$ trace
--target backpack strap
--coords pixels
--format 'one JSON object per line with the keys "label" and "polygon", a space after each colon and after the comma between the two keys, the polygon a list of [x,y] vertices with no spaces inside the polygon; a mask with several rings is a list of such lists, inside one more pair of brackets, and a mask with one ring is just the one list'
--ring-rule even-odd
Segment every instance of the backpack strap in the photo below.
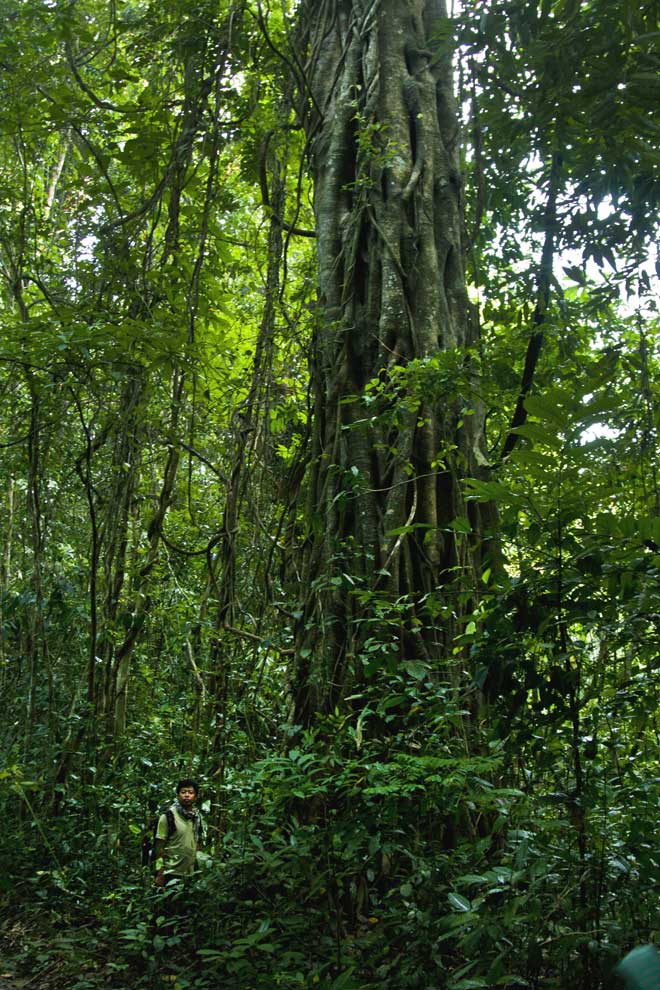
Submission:
{"label": "backpack strap", "polygon": [[195,837],[197,845],[199,846],[203,845],[204,839],[204,830],[203,823],[201,815],[198,814],[195,823]]}
{"label": "backpack strap", "polygon": [[168,840],[175,834],[176,830],[176,824],[172,807],[166,809],[165,814],[167,822],[167,838]]}

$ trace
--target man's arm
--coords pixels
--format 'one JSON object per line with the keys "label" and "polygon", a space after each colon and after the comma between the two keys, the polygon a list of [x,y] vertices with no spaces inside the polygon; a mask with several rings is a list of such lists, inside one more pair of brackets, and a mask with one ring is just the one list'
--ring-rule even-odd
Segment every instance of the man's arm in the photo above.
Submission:
{"label": "man's arm", "polygon": [[160,869],[163,865],[164,849],[165,851],[166,840],[158,838],[156,838],[154,843],[153,854],[153,863],[155,869]]}
{"label": "man's arm", "polygon": [[[164,853],[167,839],[157,836],[154,842],[153,853],[154,881],[157,886],[164,886],[165,882],[164,865]],[[162,831],[160,827],[161,823],[159,820],[158,832]]]}

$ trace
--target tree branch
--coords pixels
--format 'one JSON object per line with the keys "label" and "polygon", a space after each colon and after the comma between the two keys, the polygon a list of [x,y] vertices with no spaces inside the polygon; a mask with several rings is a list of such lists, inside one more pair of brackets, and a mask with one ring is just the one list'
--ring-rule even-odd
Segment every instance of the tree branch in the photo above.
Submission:
{"label": "tree branch", "polygon": [[274,132],[270,130],[263,139],[260,150],[259,173],[259,181],[263,206],[269,210],[271,215],[279,224],[284,230],[293,235],[301,236],[311,238],[316,238],[316,231],[296,227],[287,223],[284,219],[276,214],[273,210],[271,205],[268,185],[267,170],[266,164],[269,144]]}

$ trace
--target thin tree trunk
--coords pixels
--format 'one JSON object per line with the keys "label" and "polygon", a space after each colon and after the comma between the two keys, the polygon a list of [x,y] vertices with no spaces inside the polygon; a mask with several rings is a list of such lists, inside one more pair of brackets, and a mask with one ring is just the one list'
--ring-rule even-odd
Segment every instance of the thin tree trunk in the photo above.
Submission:
{"label": "thin tree trunk", "polygon": [[48,654],[48,646],[44,631],[43,613],[44,605],[43,562],[44,531],[41,507],[42,445],[42,422],[41,399],[38,386],[29,372],[27,378],[31,404],[30,422],[27,447],[28,459],[27,498],[32,558],[32,585],[34,600],[29,611],[27,644],[28,670],[25,740],[26,751],[28,750],[39,711],[37,697],[40,680],[46,683],[48,696],[48,717],[50,721],[54,716],[53,683]]}
{"label": "thin tree trunk", "polygon": [[[111,672],[108,713],[112,712],[112,737],[116,738],[125,732],[126,723],[130,669],[134,648],[151,608],[152,598],[147,586],[147,581],[158,560],[161,532],[165,517],[172,500],[179,462],[179,452],[173,445],[168,452],[157,508],[151,518],[147,531],[149,546],[145,560],[134,579],[132,591],[131,621],[121,643],[117,649]],[[171,430],[175,434],[178,421],[178,414],[182,396],[182,377],[175,382]]]}
{"label": "thin tree trunk", "polygon": [[139,424],[145,385],[143,373],[135,368],[124,384],[121,400],[121,419],[114,443],[111,469],[112,487],[105,506],[103,523],[99,528],[99,545],[103,547],[102,560],[103,584],[104,591],[99,625],[98,652],[101,662],[102,683],[96,691],[96,703],[101,720],[105,720],[110,733],[116,694],[117,653],[115,646],[118,623],[125,593],[127,552],[129,535],[129,517],[139,474],[141,432]]}
{"label": "thin tree trunk", "polygon": [[226,708],[229,685],[229,673],[226,647],[223,643],[224,630],[235,625],[237,550],[236,539],[239,529],[239,514],[249,476],[249,470],[257,458],[259,424],[267,420],[272,371],[272,361],[283,249],[282,218],[285,206],[285,183],[278,161],[273,157],[271,165],[271,217],[268,242],[268,264],[266,278],[264,306],[256,346],[250,387],[239,421],[233,469],[227,487],[220,548],[218,578],[212,582],[218,599],[214,637],[210,652],[210,667],[213,672],[209,693],[213,706],[214,737],[211,746],[220,778],[224,768],[223,744],[226,721]]}
{"label": "thin tree trunk", "polygon": [[0,566],[0,670],[3,686],[6,672],[5,667],[4,602],[9,587],[11,568],[13,532],[14,528],[14,510],[15,506],[14,491],[14,479],[10,476],[8,483],[6,502],[6,521]]}

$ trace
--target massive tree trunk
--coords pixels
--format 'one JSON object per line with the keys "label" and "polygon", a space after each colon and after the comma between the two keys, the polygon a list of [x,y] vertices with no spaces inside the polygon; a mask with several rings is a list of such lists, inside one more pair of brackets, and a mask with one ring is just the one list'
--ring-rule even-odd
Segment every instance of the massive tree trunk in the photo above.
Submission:
{"label": "massive tree trunk", "polygon": [[297,721],[308,723],[315,708],[333,708],[364,667],[363,642],[375,633],[391,642],[382,655],[388,664],[417,659],[443,671],[458,617],[467,607],[483,524],[477,506],[464,504],[460,483],[463,476],[483,473],[482,417],[476,384],[477,329],[467,297],[464,269],[462,192],[458,153],[459,127],[454,107],[450,25],[443,0],[308,0],[301,14],[307,64],[300,66],[311,155],[318,250],[319,316],[313,354],[315,401],[313,440],[301,577],[305,600],[298,628],[294,691]]}

